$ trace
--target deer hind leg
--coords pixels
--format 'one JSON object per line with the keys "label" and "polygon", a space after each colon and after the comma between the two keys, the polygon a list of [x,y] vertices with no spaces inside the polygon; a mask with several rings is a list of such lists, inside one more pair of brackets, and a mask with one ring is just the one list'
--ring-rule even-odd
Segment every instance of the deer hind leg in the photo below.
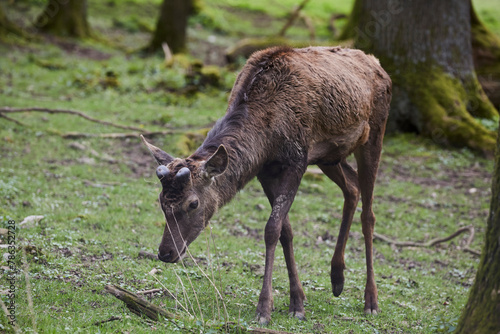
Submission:
{"label": "deer hind leg", "polygon": [[262,288],[257,306],[257,319],[260,324],[265,324],[269,323],[273,306],[272,285],[272,275],[275,250],[278,240],[282,243],[290,279],[291,293],[290,312],[299,318],[304,318],[304,312],[303,301],[305,298],[297,273],[294,257],[292,240],[293,236],[288,217],[288,212],[291,206],[299,186],[301,177],[305,169],[305,165],[300,170],[290,167],[283,169],[280,166],[278,173],[265,171],[258,175],[260,181],[272,207],[272,212],[265,228],[265,244],[266,248],[265,269]]}
{"label": "deer hind leg", "polygon": [[319,165],[319,168],[333,181],[341,188],[344,196],[344,205],[341,225],[333,257],[331,263],[331,281],[333,294],[337,297],[341,294],[344,284],[344,273],[345,265],[344,254],[349,232],[359,199],[359,193],[358,176],[355,170],[344,160],[336,165]]}
{"label": "deer hind leg", "polygon": [[365,304],[364,311],[368,314],[376,314],[379,312],[378,305],[378,293],[374,277],[373,258],[373,235],[375,223],[375,216],[372,209],[373,197],[373,193],[382,147],[384,128],[379,131],[371,131],[369,140],[366,144],[361,146],[355,151],[355,155],[358,165],[358,175],[362,201],[362,210],[361,217],[362,227],[365,243],[367,274],[367,278],[365,292]]}

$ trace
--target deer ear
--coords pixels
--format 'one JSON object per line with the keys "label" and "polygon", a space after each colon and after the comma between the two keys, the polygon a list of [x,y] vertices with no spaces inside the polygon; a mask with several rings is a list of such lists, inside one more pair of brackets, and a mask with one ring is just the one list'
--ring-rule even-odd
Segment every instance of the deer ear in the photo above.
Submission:
{"label": "deer ear", "polygon": [[153,145],[146,141],[146,140],[141,134],[140,136],[142,140],[149,150],[158,163],[158,164],[162,165],[166,165],[170,163],[170,162],[174,160],[174,158],[159,148]]}
{"label": "deer ear", "polygon": [[229,162],[229,158],[228,153],[225,147],[221,144],[218,148],[216,152],[208,159],[204,166],[205,170],[210,177],[214,177],[219,175],[223,173],[227,168]]}

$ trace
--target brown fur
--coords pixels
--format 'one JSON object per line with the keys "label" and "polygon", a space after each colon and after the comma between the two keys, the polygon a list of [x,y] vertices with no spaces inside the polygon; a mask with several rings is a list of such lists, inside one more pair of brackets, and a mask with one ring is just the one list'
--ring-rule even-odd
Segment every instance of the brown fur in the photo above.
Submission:
{"label": "brown fur", "polygon": [[[332,291],[337,297],[343,289],[344,252],[348,233],[360,194],[363,200],[362,225],[365,238],[367,262],[367,283],[365,293],[365,311],[372,314],[378,311],[377,292],[374,280],[372,242],[375,217],[372,212],[373,188],[379,161],[391,95],[391,81],[376,59],[358,50],[322,47],[299,49],[277,47],[255,53],[240,72],[232,90],[226,115],[218,121],[198,150],[187,159],[173,159],[154,146],[147,144],[159,162],[170,170],[159,198],[168,223],[159,250],[159,258],[167,262],[177,262],[186,246],[195,239],[218,208],[232,199],[238,190],[254,177],[258,177],[272,206],[272,212],[265,229],[266,265],[263,286],[257,309],[259,321],[264,324],[269,321],[272,308],[272,271],[275,247],[279,239],[283,247],[290,279],[290,312],[300,319],[304,317],[303,302],[305,298],[297,273],[293,253],[293,235],[288,217],[288,213],[307,165],[316,164],[343,190],[345,199],[343,217],[338,241],[332,261]],[[182,189],[176,187],[175,176],[182,167],[188,167],[191,173],[191,183]],[[360,170],[354,171],[344,159],[354,152]],[[191,210],[189,204],[199,204],[198,208]]]}

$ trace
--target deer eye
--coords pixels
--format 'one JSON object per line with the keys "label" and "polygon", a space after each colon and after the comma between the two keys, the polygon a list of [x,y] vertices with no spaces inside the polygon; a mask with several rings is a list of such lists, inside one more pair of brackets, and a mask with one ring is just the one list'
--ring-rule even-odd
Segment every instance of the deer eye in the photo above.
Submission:
{"label": "deer eye", "polygon": [[195,209],[198,208],[199,204],[199,202],[200,201],[196,200],[194,201],[189,204],[189,208],[191,209]]}

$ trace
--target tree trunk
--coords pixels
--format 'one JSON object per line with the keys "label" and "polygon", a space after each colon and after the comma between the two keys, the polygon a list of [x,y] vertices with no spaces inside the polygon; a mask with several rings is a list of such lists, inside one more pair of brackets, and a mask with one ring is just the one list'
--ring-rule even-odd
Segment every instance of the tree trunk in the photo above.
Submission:
{"label": "tree trunk", "polygon": [[496,134],[486,128],[477,118],[492,120],[498,120],[498,113],[484,93],[475,75],[471,42],[471,2],[461,0],[439,1],[416,0],[412,1],[372,0],[356,0],[346,29],[354,30],[342,32],[342,37],[353,37],[356,47],[372,53],[380,59],[382,65],[390,74],[393,81],[393,95],[388,130],[415,131],[436,141],[441,144],[449,144],[461,147],[466,146],[490,154],[494,151]]}
{"label": "tree trunk", "polygon": [[87,0],[49,0],[48,5],[35,23],[35,27],[44,32],[48,32],[55,35],[82,38],[92,37],[92,33],[87,18]]}
{"label": "tree trunk", "polygon": [[457,327],[456,334],[496,334],[500,333],[500,226],[500,139],[497,144],[495,168],[492,185],[492,196],[490,208],[490,213],[485,234],[485,241],[479,266],[474,283],[469,293],[469,299],[463,311]]}
{"label": "tree trunk", "polygon": [[472,6],[471,15],[472,43],[474,64],[479,81],[488,97],[498,110],[500,107],[500,38],[487,29],[478,17],[473,7]]}
{"label": "tree trunk", "polygon": [[166,43],[174,54],[186,52],[187,28],[188,18],[193,10],[193,0],[164,0],[162,4],[159,16],[154,34],[150,43],[144,50],[149,53],[155,52],[162,49],[162,44]]}

